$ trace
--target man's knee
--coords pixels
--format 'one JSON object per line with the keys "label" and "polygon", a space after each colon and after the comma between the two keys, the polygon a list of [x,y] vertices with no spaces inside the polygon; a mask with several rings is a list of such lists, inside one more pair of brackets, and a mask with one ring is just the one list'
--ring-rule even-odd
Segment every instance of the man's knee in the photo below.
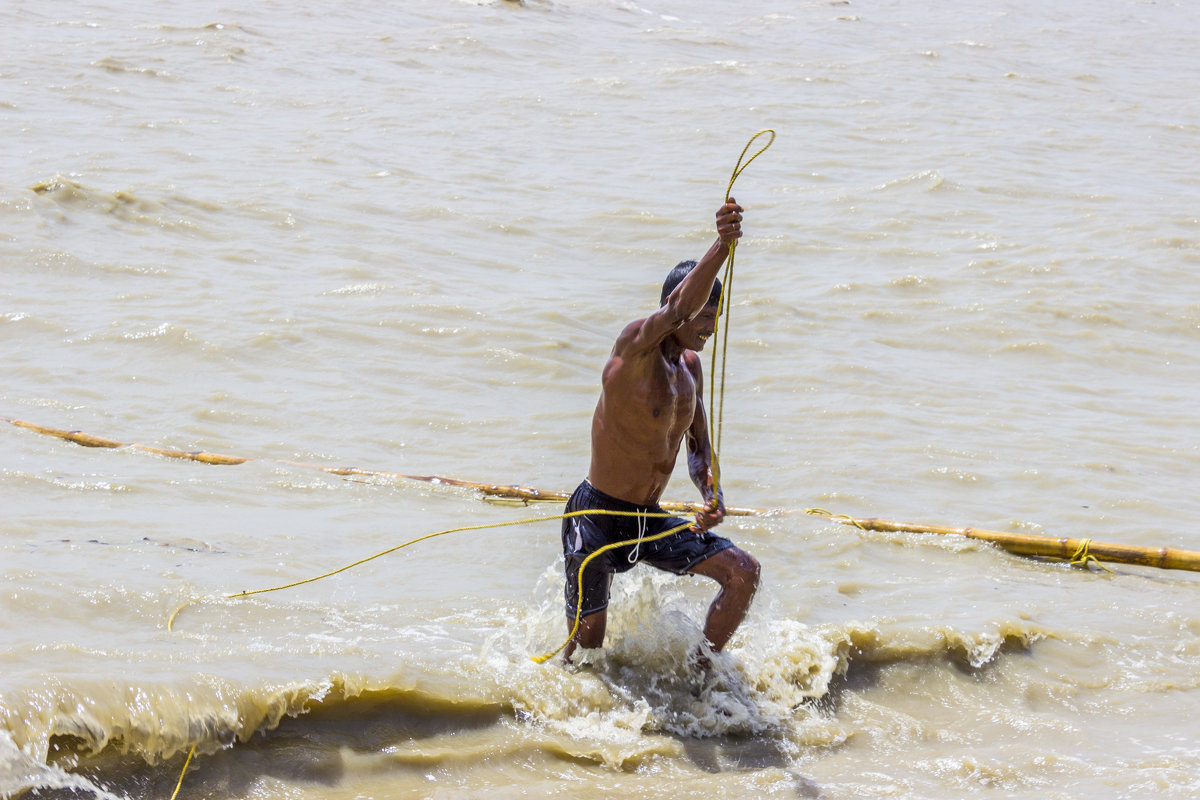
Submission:
{"label": "man's knee", "polygon": [[752,593],[758,588],[761,570],[760,564],[752,555],[734,546],[721,551],[693,568],[692,572],[710,577],[718,581],[724,588],[745,590]]}
{"label": "man's knee", "polygon": [[732,548],[735,552],[735,579],[743,584],[751,592],[755,592],[759,584],[761,572],[761,566],[757,559],[748,553],[737,548]]}

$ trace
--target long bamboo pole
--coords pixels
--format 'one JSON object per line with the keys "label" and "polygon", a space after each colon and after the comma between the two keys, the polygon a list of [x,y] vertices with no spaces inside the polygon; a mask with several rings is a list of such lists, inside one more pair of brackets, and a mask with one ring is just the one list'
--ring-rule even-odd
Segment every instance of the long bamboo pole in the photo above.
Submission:
{"label": "long bamboo pole", "polygon": [[[990,543],[1014,554],[1065,559],[1077,564],[1105,562],[1139,565],[1163,569],[1200,571],[1200,552],[1164,547],[1154,548],[1095,541],[1088,538],[1054,537],[979,529],[904,522],[874,518],[856,518],[810,507],[805,513],[822,516],[831,521],[869,531],[919,533],[960,536]],[[334,475],[410,480],[469,489],[480,493],[485,499],[524,504],[539,502],[565,502],[569,496],[567,492],[512,485],[484,483],[436,475],[417,475],[278,460],[285,465],[320,470]],[[137,444],[128,444],[79,432],[51,428],[15,419],[3,418],[10,424],[88,447],[113,448],[130,447],[171,458],[186,459],[214,465],[239,465],[255,459],[209,453],[172,450]],[[728,507],[727,516],[761,516],[779,514],[783,510],[746,507]],[[696,513],[703,507],[699,503],[665,502],[661,506],[668,512],[686,514]]]}
{"label": "long bamboo pole", "polygon": [[1077,563],[1083,563],[1090,559],[1107,562],[1140,565],[1164,569],[1200,571],[1200,552],[1165,547],[1153,548],[1095,541],[1089,538],[1054,537],[979,529],[902,522],[873,518],[855,518],[838,515],[827,515],[830,520],[867,530],[885,532],[904,532],[959,536],[991,543],[1015,554],[1065,559]]}

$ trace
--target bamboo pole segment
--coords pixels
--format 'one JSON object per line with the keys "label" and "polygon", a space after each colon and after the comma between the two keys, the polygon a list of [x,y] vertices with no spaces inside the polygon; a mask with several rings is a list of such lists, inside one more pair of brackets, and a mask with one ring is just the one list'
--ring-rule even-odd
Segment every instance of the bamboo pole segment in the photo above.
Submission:
{"label": "bamboo pole segment", "polygon": [[123,443],[108,439],[93,436],[76,431],[69,431],[51,428],[16,419],[6,419],[9,423],[15,426],[31,430],[38,433],[55,437],[87,447],[115,448],[124,447]]}
{"label": "bamboo pole segment", "polygon": [[199,451],[190,452],[157,448],[136,443],[128,444],[113,440],[94,436],[78,431],[69,431],[41,426],[21,420],[7,419],[12,425],[28,429],[38,433],[55,437],[87,447],[110,448],[130,447],[167,457],[219,465],[232,465],[244,463],[250,459],[221,455]]}
{"label": "bamboo pole segment", "polygon": [[1054,537],[979,529],[910,523],[874,518],[856,518],[833,514],[820,509],[809,509],[807,513],[824,516],[833,521],[871,531],[917,533],[960,536],[993,544],[1017,555],[1049,557],[1067,560],[1074,564],[1084,565],[1093,562],[1109,562],[1179,570],[1200,571],[1200,552],[1164,547],[1154,548],[1095,541],[1089,538]]}

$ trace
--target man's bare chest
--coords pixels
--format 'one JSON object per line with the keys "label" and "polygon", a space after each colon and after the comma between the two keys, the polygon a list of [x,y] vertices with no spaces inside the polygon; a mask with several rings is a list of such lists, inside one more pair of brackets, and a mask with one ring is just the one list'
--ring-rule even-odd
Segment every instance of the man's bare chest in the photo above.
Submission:
{"label": "man's bare chest", "polygon": [[690,373],[682,363],[673,363],[664,358],[658,358],[648,366],[640,386],[641,403],[645,412],[669,425],[675,420],[690,420],[694,410],[696,395],[695,381]]}

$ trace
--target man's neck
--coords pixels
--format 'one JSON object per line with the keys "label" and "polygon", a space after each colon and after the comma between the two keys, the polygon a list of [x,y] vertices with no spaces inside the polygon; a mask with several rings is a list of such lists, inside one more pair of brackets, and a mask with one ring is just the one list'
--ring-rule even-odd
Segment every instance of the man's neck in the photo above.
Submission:
{"label": "man's neck", "polygon": [[660,347],[660,351],[669,362],[678,362],[686,348],[675,341],[673,337],[669,337],[662,341]]}

